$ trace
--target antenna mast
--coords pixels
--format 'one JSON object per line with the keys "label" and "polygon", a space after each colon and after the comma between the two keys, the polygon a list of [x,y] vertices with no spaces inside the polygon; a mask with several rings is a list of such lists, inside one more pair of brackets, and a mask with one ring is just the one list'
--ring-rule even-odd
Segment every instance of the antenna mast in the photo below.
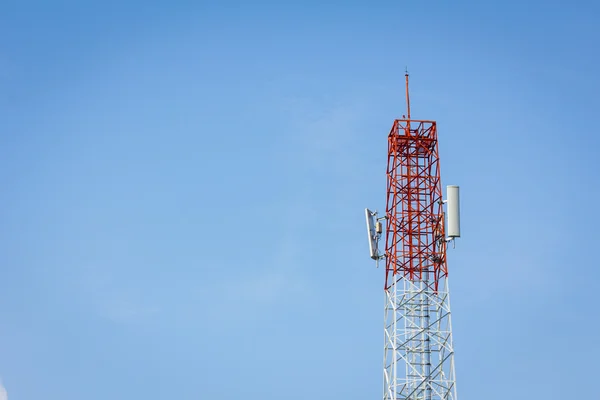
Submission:
{"label": "antenna mast", "polygon": [[410,120],[411,118],[410,107],[409,88],[409,76],[407,68],[406,67],[405,74],[405,78],[406,94],[407,114],[407,119]]}

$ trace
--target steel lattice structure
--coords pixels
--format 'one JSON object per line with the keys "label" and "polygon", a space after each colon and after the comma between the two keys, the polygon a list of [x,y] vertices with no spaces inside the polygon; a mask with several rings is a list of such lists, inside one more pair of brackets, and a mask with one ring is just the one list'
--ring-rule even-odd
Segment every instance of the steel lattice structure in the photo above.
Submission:
{"label": "steel lattice structure", "polygon": [[408,74],[406,74],[407,117],[395,121],[388,137],[387,193],[385,247],[386,269],[385,293],[384,400],[456,400],[456,393],[446,251],[447,243],[445,229],[436,121],[411,120],[408,90]]}

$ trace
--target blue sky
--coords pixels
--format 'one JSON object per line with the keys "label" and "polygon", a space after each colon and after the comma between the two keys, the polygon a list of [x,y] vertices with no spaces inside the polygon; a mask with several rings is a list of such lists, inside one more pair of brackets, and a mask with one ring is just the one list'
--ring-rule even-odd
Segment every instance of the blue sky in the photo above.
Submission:
{"label": "blue sky", "polygon": [[600,85],[597,73],[600,6],[591,1],[417,2],[314,2],[4,1],[0,6],[0,272],[0,376],[12,400],[178,399],[374,399],[382,397],[383,275],[368,258],[363,209],[385,207],[386,136],[394,119],[404,113],[403,71],[410,67],[412,117],[438,120],[443,184],[461,185],[462,236],[449,258],[459,398],[468,399],[586,398],[597,372],[599,315],[595,302],[599,275],[595,234],[600,220],[593,202],[600,196],[598,138],[595,123]]}

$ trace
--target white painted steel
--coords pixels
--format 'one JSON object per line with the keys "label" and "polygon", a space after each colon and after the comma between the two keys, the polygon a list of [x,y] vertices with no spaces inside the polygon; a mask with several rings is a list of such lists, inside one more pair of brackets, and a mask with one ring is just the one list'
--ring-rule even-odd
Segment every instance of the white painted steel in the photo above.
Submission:
{"label": "white painted steel", "polygon": [[456,391],[449,292],[447,279],[440,279],[438,291],[434,290],[433,283],[425,280],[410,280],[404,277],[400,277],[385,293],[384,358],[384,400],[457,400]]}

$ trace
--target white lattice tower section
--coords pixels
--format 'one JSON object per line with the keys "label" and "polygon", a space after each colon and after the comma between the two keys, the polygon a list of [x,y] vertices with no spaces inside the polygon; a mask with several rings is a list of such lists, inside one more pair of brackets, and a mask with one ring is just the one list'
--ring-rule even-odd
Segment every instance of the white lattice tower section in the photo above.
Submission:
{"label": "white lattice tower section", "polygon": [[441,283],[437,293],[427,281],[411,280],[402,277],[385,292],[385,340],[384,363],[384,400],[457,400],[456,391],[452,339],[450,303],[447,278]]}

